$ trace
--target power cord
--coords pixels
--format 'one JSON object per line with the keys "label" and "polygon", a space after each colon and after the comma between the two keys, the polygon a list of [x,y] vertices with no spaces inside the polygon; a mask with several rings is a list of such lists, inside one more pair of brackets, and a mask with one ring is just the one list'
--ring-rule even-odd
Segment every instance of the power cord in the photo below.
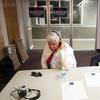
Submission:
{"label": "power cord", "polygon": [[[19,88],[18,89],[14,88],[16,90],[11,91],[10,96],[14,98],[15,100],[19,100],[23,98],[30,100],[37,100],[41,95],[41,94],[40,90],[27,88],[24,86],[23,86]],[[33,92],[35,95],[36,96],[31,96],[32,94]],[[11,98],[11,100],[12,100],[12,99]]]}

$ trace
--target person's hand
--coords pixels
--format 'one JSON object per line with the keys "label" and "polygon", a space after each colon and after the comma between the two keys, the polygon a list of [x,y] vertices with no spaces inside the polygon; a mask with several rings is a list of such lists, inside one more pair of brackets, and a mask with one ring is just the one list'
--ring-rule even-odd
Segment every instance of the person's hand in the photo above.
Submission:
{"label": "person's hand", "polygon": [[49,68],[42,68],[42,70],[47,70]]}
{"label": "person's hand", "polygon": [[60,48],[60,50],[64,49],[64,45],[65,47],[64,42],[62,42]]}

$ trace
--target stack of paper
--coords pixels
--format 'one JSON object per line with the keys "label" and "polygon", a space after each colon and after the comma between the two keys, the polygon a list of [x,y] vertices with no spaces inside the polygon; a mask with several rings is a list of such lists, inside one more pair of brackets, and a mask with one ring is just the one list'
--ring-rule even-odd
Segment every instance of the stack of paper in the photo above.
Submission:
{"label": "stack of paper", "polygon": [[92,73],[88,72],[90,73],[85,73],[85,77],[86,83],[88,87],[100,87],[100,73],[93,73],[95,72]]}
{"label": "stack of paper", "polygon": [[83,85],[82,82],[78,81],[75,82],[75,81],[71,82],[64,82],[61,84],[62,96],[62,100],[81,100],[89,98],[88,97],[86,93]]}

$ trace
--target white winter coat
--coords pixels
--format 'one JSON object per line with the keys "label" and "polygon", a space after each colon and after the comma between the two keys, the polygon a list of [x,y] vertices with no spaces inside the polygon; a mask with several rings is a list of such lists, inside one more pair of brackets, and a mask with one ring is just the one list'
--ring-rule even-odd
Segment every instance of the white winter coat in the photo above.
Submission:
{"label": "white winter coat", "polygon": [[[51,68],[59,68],[66,67],[64,68],[69,69],[73,67],[76,67],[76,61],[73,50],[68,44],[64,42],[65,45],[63,49],[60,50],[60,49],[57,50],[53,56],[52,60],[51,61]],[[42,54],[41,63],[42,68],[48,68],[46,62],[48,58],[51,54],[52,52],[49,48],[48,44],[47,44],[44,49]]]}

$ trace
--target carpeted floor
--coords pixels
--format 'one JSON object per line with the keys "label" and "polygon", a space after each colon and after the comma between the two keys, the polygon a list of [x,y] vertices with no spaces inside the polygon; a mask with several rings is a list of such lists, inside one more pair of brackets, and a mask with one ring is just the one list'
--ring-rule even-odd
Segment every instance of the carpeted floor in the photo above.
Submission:
{"label": "carpeted floor", "polygon": [[[30,56],[28,60],[19,67],[18,70],[23,70],[36,69],[40,69],[41,67],[41,60],[42,50],[36,50],[38,51],[35,50],[30,52],[29,51],[29,56]],[[92,51],[75,51],[75,55],[77,62],[77,67],[83,67],[91,65],[90,64],[91,58],[96,55],[100,54],[100,52]]]}

